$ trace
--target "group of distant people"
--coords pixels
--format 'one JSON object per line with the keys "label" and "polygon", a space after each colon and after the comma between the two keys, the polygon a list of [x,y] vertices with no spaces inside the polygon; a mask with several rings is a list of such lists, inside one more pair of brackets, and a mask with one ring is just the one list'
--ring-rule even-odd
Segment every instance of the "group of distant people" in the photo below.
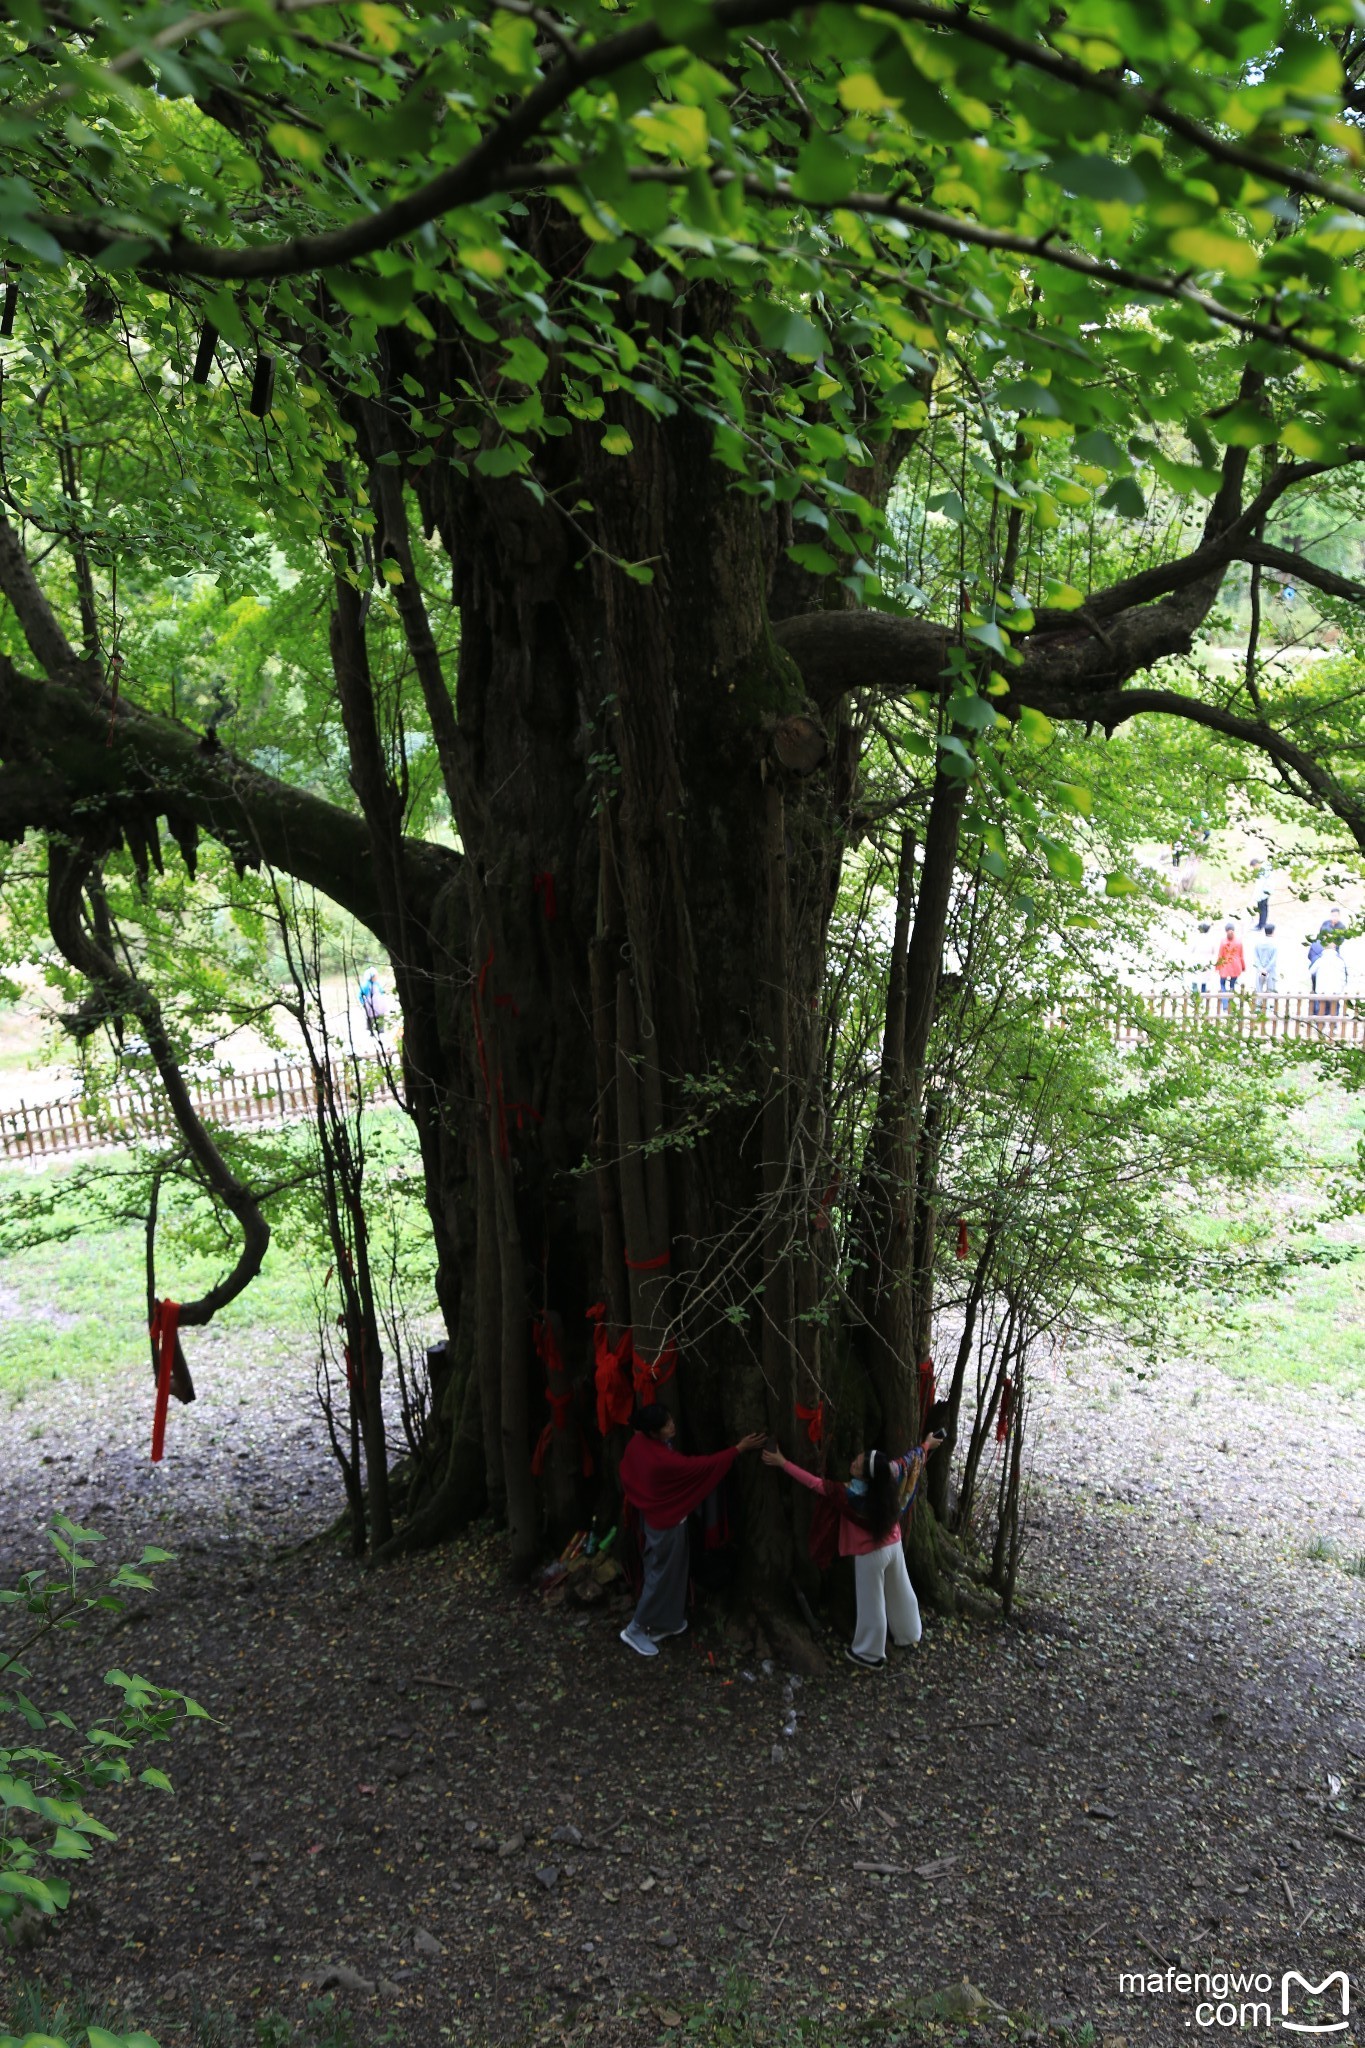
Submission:
{"label": "group of distant people", "polygon": [[[1220,1007],[1225,1010],[1248,974],[1251,992],[1262,997],[1279,993],[1280,955],[1275,925],[1269,918],[1270,888],[1268,872],[1261,870],[1262,891],[1256,904],[1257,922],[1251,948],[1251,965],[1248,971],[1246,948],[1234,922],[1227,922],[1214,946],[1211,969],[1217,978]],[[1339,906],[1332,906],[1308,945],[1307,953],[1311,993],[1310,1015],[1336,1016],[1349,989],[1350,972],[1340,947],[1349,929]],[[1195,992],[1210,992],[1208,971],[1194,979]],[[1200,925],[1201,934],[1208,934],[1210,926]]]}
{"label": "group of distant people", "polygon": [[622,1642],[644,1659],[659,1655],[659,1643],[687,1631],[686,1603],[689,1577],[687,1518],[725,1478],[737,1456],[763,1446],[763,1462],[819,1496],[837,1517],[837,1553],[853,1560],[857,1607],[855,1635],[845,1654],[855,1666],[874,1670],[886,1665],[888,1636],[897,1647],[912,1648],[921,1638],[921,1617],[901,1546],[905,1521],[917,1493],[928,1456],[946,1441],[947,1406],[940,1402],[929,1409],[923,1440],[897,1456],[871,1447],[852,1456],[847,1481],[826,1479],[787,1459],[773,1439],[754,1431],[733,1446],[711,1454],[690,1457],[676,1450],[676,1421],[662,1403],[641,1409],[619,1470],[622,1492],[640,1524],[643,1582],[633,1618],[620,1633]]}

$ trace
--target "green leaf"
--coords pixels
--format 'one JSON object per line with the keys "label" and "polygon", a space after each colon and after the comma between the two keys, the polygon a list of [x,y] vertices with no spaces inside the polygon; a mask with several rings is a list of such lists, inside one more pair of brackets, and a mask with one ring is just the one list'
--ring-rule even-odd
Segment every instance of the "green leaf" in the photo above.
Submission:
{"label": "green leaf", "polygon": [[62,1886],[56,1881],[44,1881],[30,1875],[11,1869],[0,1869],[0,1891],[20,1898],[46,1915],[60,1909],[67,1901],[58,1894],[64,1890],[69,1898],[69,1887]]}
{"label": "green leaf", "polygon": [[515,336],[508,341],[504,358],[499,368],[504,376],[529,386],[539,385],[549,366],[549,358],[545,351],[527,337]]}
{"label": "green leaf", "polygon": [[756,303],[747,310],[765,348],[786,354],[798,360],[813,361],[822,356],[828,347],[828,339],[823,330],[804,314],[789,308]]}
{"label": "green leaf", "polygon": [[988,648],[1003,658],[1010,656],[1011,648],[999,626],[993,620],[964,627],[965,636]]}
{"label": "green leaf", "polygon": [[1062,782],[1054,786],[1059,806],[1082,816],[1091,816],[1093,808],[1093,798],[1090,789],[1084,785],[1068,782]]}
{"label": "green leaf", "polygon": [[1073,848],[1061,842],[1045,838],[1043,842],[1044,853],[1049,870],[1056,878],[1076,887],[1084,882],[1084,865],[1080,854]]}
{"label": "green leaf", "polygon": [[953,726],[974,732],[982,732],[994,730],[1002,718],[987,701],[973,692],[959,689],[953,693],[946,708],[948,717]]}
{"label": "green leaf", "polygon": [[606,453],[616,456],[624,456],[630,454],[634,447],[633,439],[627,429],[621,425],[617,424],[607,427],[601,438],[601,446]]}
{"label": "green leaf", "polygon": [[810,573],[823,576],[837,573],[838,563],[825,549],[815,543],[801,543],[789,547],[787,551],[788,557]]}
{"label": "green leaf", "polygon": [[966,509],[960,494],[955,489],[947,489],[941,492],[930,495],[926,501],[927,511],[936,512],[958,525],[966,525]]}
{"label": "green leaf", "polygon": [[1073,454],[1079,462],[1112,470],[1122,470],[1128,467],[1127,458],[1111,435],[1102,429],[1095,428],[1077,435],[1072,444]]}
{"label": "green leaf", "polygon": [[1133,477],[1117,477],[1108,487],[1099,501],[1102,508],[1113,511],[1121,517],[1140,520],[1146,518],[1147,506],[1142,489]]}
{"label": "green leaf", "polygon": [[1142,893],[1141,885],[1125,872],[1115,870],[1106,876],[1105,895],[1112,898],[1128,897]]}
{"label": "green leaf", "polygon": [[828,204],[848,196],[856,183],[856,163],[842,146],[822,132],[816,134],[800,151],[792,184],[795,195],[818,205]]}
{"label": "green leaf", "polygon": [[523,444],[513,441],[482,450],[474,457],[474,467],[481,474],[494,478],[507,476],[524,471],[529,463],[529,451]]}
{"label": "green leaf", "polygon": [[1278,430],[1275,421],[1250,401],[1241,401],[1209,421],[1209,429],[1217,440],[1227,445],[1243,447],[1268,446],[1277,440]]}
{"label": "green leaf", "polygon": [[1031,706],[1026,705],[1020,708],[1017,725],[1020,736],[1034,745],[1041,746],[1050,742],[1053,736],[1053,727],[1046,715]]}
{"label": "green leaf", "polygon": [[1045,585],[1042,603],[1045,608],[1061,610],[1073,610],[1085,604],[1085,594],[1070,583],[1050,580]]}
{"label": "green leaf", "polygon": [[68,1827],[58,1826],[55,1831],[47,1853],[56,1860],[84,1860],[89,1858],[92,1852],[89,1842],[79,1833]]}
{"label": "green leaf", "polygon": [[1179,229],[1170,236],[1170,250],[1178,258],[1201,269],[1218,271],[1241,282],[1251,282],[1257,278],[1261,265],[1261,256],[1253,243],[1224,228],[1205,225]]}
{"label": "green leaf", "polygon": [[1037,168],[1037,175],[1058,184],[1069,193],[1103,202],[1118,202],[1131,206],[1141,205],[1146,196],[1145,186],[1131,165],[1103,156],[1086,154],[1059,157]]}

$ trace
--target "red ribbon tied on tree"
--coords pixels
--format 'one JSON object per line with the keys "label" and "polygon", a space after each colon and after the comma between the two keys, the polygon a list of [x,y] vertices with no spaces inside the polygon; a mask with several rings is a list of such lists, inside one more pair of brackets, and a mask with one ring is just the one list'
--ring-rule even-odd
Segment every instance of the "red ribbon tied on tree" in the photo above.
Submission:
{"label": "red ribbon tied on tree", "polygon": [[159,1300],[155,1303],[150,1325],[151,1340],[159,1347],[157,1378],[150,1462],[160,1462],[163,1458],[167,1415],[177,1348],[177,1332],[181,1305],[169,1300]]}
{"label": "red ribbon tied on tree", "polygon": [[1007,1439],[1014,1409],[1014,1386],[1009,1377],[1004,1377],[1001,1382],[998,1413],[995,1432],[997,1441],[1003,1442]]}
{"label": "red ribbon tied on tree", "polygon": [[588,1307],[586,1314],[594,1326],[592,1336],[597,1407],[597,1421],[600,1434],[605,1437],[613,1426],[624,1426],[630,1423],[634,1403],[632,1370],[633,1356],[633,1332],[628,1326],[613,1345],[606,1328],[607,1308],[603,1301]]}
{"label": "red ribbon tied on tree", "polygon": [[926,1359],[920,1363],[918,1370],[920,1387],[920,1423],[922,1429],[935,1400],[934,1368],[932,1359]]}
{"label": "red ribbon tied on tree", "polygon": [[809,1441],[813,1447],[818,1447],[823,1443],[825,1431],[824,1405],[822,1401],[810,1407],[795,1403],[795,1413],[798,1421],[807,1424],[806,1433]]}
{"label": "red ribbon tied on tree", "polygon": [[956,1251],[956,1255],[959,1260],[966,1260],[969,1255],[969,1241],[967,1224],[965,1218],[959,1218]]}
{"label": "red ribbon tied on tree", "polygon": [[[533,1341],[535,1350],[545,1369],[547,1382],[546,1395],[551,1414],[541,1433],[532,1456],[531,1469],[534,1476],[541,1477],[554,1434],[567,1430],[573,1409],[574,1397],[554,1321],[548,1312],[542,1312],[533,1319]],[[585,1478],[590,1477],[593,1469],[591,1451],[580,1429],[581,1469]],[[556,1391],[552,1382],[557,1375],[566,1381],[565,1391]]]}
{"label": "red ribbon tied on tree", "polygon": [[677,1347],[670,1339],[654,1361],[646,1359],[636,1349],[633,1354],[633,1377],[636,1400],[643,1407],[658,1399],[658,1390],[674,1376],[677,1363]]}

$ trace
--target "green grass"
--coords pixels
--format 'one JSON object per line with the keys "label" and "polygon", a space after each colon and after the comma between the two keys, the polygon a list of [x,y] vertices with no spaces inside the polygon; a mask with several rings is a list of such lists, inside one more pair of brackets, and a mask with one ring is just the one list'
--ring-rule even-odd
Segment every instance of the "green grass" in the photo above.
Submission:
{"label": "green grass", "polygon": [[[1226,1287],[1192,1301],[1181,1347],[1244,1381],[1309,1389],[1324,1386],[1348,1396],[1365,1391],[1365,1218],[1349,1213],[1328,1223],[1323,1218],[1330,1199],[1359,1184],[1360,1147],[1365,1131],[1365,1099],[1306,1069],[1299,1083],[1300,1101],[1290,1113],[1282,1182],[1268,1184],[1225,1209],[1180,1213],[1179,1226],[1197,1242],[1232,1257],[1233,1277]],[[1289,1250],[1308,1256],[1325,1253],[1333,1262],[1293,1269],[1278,1285],[1263,1286],[1255,1267],[1261,1259],[1274,1261]]]}
{"label": "green grass", "polygon": [[1357,1253],[1348,1263],[1300,1272],[1278,1295],[1266,1300],[1243,1300],[1227,1305],[1218,1321],[1208,1320],[1205,1342],[1209,1359],[1235,1378],[1306,1388],[1325,1385],[1342,1394],[1365,1392],[1365,1257]]}
{"label": "green grass", "polygon": [[[146,1360],[144,1234],[138,1225],[93,1225],[68,1242],[8,1254],[0,1265],[0,1401],[14,1403],[52,1380],[100,1378]],[[215,1328],[231,1333],[267,1326],[306,1335],[314,1323],[307,1267],[285,1247],[273,1242],[258,1280],[215,1319]],[[159,1284],[177,1298],[191,1298],[220,1276],[230,1261],[193,1254],[161,1258]]]}
{"label": "green grass", "polygon": [[[95,1380],[147,1364],[145,1234],[139,1211],[146,1200],[146,1183],[136,1155],[111,1152],[83,1162],[50,1166],[39,1174],[0,1170],[0,1408],[14,1405],[56,1380]],[[219,1313],[213,1327],[231,1339],[263,1330],[309,1349],[315,1340],[314,1288],[331,1261],[319,1241],[317,1219],[304,1217],[297,1197],[271,1210],[272,1238],[261,1272],[244,1293]],[[409,1169],[414,1146],[405,1118],[376,1118],[369,1136],[374,1172],[370,1217],[377,1283],[382,1272],[389,1212],[403,1232],[404,1291],[409,1307],[423,1314],[430,1299],[432,1252],[419,1181]],[[201,1199],[197,1213],[182,1204],[179,1229],[173,1214],[158,1233],[157,1290],[181,1302],[195,1297],[230,1269],[238,1242],[202,1236],[208,1215]],[[277,1149],[248,1171],[252,1180],[292,1181],[307,1164],[305,1146],[296,1138],[274,1141]],[[404,1195],[387,1208],[392,1188],[386,1169],[397,1161],[409,1166]]]}

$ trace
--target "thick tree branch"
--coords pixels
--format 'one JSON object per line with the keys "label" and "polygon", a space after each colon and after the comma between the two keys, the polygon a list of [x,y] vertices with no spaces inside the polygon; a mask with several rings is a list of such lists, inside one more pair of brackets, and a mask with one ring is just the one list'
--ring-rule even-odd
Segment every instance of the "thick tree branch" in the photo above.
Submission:
{"label": "thick tree branch", "polygon": [[[197,827],[221,842],[246,866],[263,862],[319,890],[377,932],[381,915],[369,840],[363,820],[341,807],[270,777],[171,720],[154,716],[123,700],[111,707],[77,684],[31,679],[0,655],[0,758],[13,766],[0,780],[0,831],[9,825],[77,832],[93,816],[142,834],[163,814],[177,839],[190,842]],[[424,919],[460,857],[448,849],[408,839],[403,842],[405,886],[412,913]]]}
{"label": "thick tree branch", "polygon": [[[1251,746],[1299,778],[1311,797],[1345,823],[1365,851],[1365,798],[1344,787],[1320,757],[1279,731],[1265,717],[1251,717],[1170,689],[1124,687],[1126,682],[1164,656],[1189,652],[1203,612],[1170,601],[1123,614],[1099,638],[1073,615],[1069,634],[1037,636],[1022,643],[1023,660],[1009,671],[1010,694],[996,701],[1007,717],[1026,704],[1059,721],[1083,720],[1111,731],[1133,717],[1151,713],[1179,717]],[[805,614],[774,626],[774,636],[796,662],[813,696],[828,706],[844,691],[874,687],[888,696],[939,687],[949,634],[924,622],[870,611]]]}
{"label": "thick tree branch", "polygon": [[49,847],[47,906],[50,931],[63,956],[98,992],[110,1015],[135,1017],[147,1041],[174,1118],[205,1187],[227,1208],[242,1230],[241,1250],[230,1272],[202,1296],[181,1306],[179,1320],[185,1326],[204,1326],[223,1307],[242,1293],[258,1274],[272,1235],[255,1196],[231,1171],[193,1104],[156,1000],[146,984],[119,964],[82,915],[83,896],[95,878],[95,854],[55,841]]}
{"label": "thick tree branch", "polygon": [[[178,236],[136,267],[148,273],[232,280],[277,278],[313,272],[373,254],[444,214],[508,188],[507,168],[574,92],[670,47],[670,39],[657,23],[640,23],[589,48],[567,48],[562,58],[461,160],[398,201],[333,230],[252,247],[216,250]],[[927,24],[994,48],[1014,62],[1126,105],[1198,147],[1215,160],[1232,164],[1275,186],[1327,200],[1354,214],[1365,214],[1365,200],[1357,191],[1222,136],[1119,73],[1091,68],[961,9],[935,6],[927,0],[880,0],[880,10],[892,17]],[[1153,295],[1188,302],[1224,324],[1350,371],[1360,368],[1351,359],[1294,339],[1293,328],[1249,320],[1178,279],[1159,279],[1059,250],[1051,237],[1018,237],[894,200],[864,194],[838,203],[1049,262]],[[92,219],[45,215],[37,223],[73,255],[96,256],[132,236]],[[709,11],[712,30],[723,34],[786,18],[796,11],[797,0],[715,0]],[[760,181],[746,181],[760,198],[772,196]]]}
{"label": "thick tree branch", "polygon": [[829,611],[799,614],[776,623],[772,628],[775,640],[796,661],[806,687],[822,712],[828,712],[848,691],[873,686],[882,694],[897,695],[924,688],[936,689],[952,638],[945,627],[928,621],[866,610]]}
{"label": "thick tree branch", "polygon": [[1242,544],[1238,550],[1238,558],[1245,562],[1278,570],[1333,597],[1357,603],[1365,603],[1365,582],[1344,576],[1312,561],[1298,552],[1259,541]]}
{"label": "thick tree branch", "polygon": [[4,514],[0,512],[0,591],[11,604],[34,656],[50,676],[61,678],[82,675],[92,686],[97,672],[76,653],[37,578],[17,533]]}
{"label": "thick tree branch", "polygon": [[[1336,461],[1303,462],[1282,465],[1236,517],[1211,532],[1206,526],[1206,539],[1186,556],[1157,564],[1087,597],[1086,610],[1089,615],[1102,620],[1137,605],[1174,594],[1205,579],[1212,571],[1224,569],[1234,560],[1251,559],[1245,551],[1258,527],[1286,492],[1305,481],[1365,462],[1365,445],[1354,444],[1344,448]],[[1072,614],[1038,610],[1039,626],[1066,625]]]}
{"label": "thick tree branch", "polygon": [[[1118,288],[1192,307],[1219,326],[1355,376],[1365,375],[1365,359],[1348,356],[1305,339],[1295,325],[1241,313],[1190,283],[1187,276],[1143,271],[1066,246],[1057,227],[1032,236],[986,226],[964,215],[951,214],[890,195],[855,191],[828,201],[812,201],[797,196],[787,184],[715,167],[707,174],[717,191],[738,182],[748,198],[828,215],[841,210],[895,222],[960,243],[1020,255],[1032,263],[1050,265],[1088,278],[1110,290]],[[505,169],[490,190],[508,192],[591,186],[593,166],[581,163],[556,164],[552,159]],[[632,183],[686,184],[697,175],[695,166],[633,165],[627,174]]]}
{"label": "thick tree branch", "polygon": [[1226,707],[1168,690],[1150,688],[1116,691],[1087,700],[1083,709],[1069,714],[1093,719],[1109,733],[1131,718],[1144,715],[1166,715],[1182,719],[1255,748],[1298,777],[1314,799],[1346,825],[1359,848],[1365,852],[1365,797],[1344,788],[1317,755],[1278,732],[1268,721],[1239,714]]}

